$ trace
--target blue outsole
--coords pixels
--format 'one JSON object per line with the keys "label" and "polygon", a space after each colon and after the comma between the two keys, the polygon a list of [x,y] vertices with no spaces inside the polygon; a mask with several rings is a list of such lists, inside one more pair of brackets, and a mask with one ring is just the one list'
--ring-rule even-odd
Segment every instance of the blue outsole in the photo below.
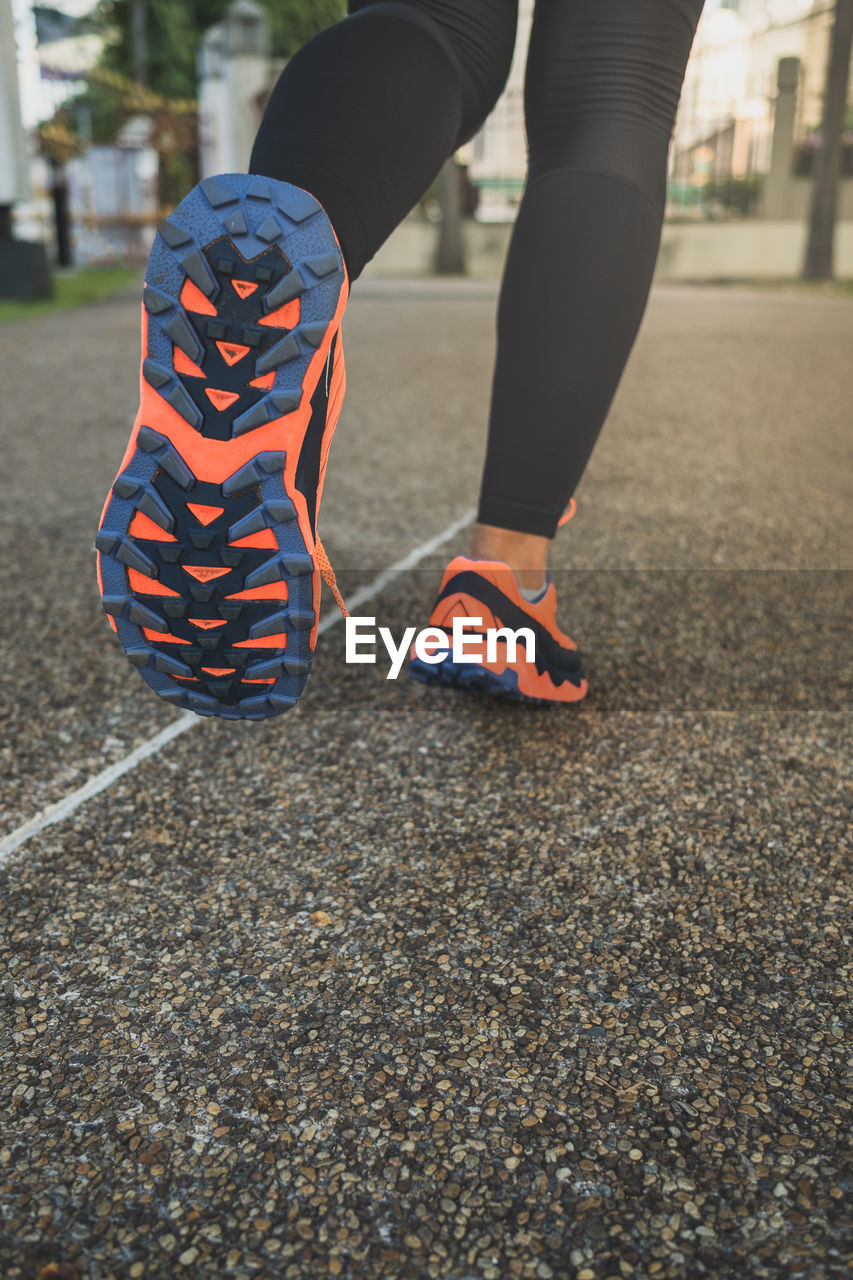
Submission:
{"label": "blue outsole", "polygon": [[410,676],[421,683],[457,688],[467,691],[484,693],[510,700],[537,705],[553,705],[550,700],[528,697],[519,690],[517,673],[508,667],[501,675],[475,664],[455,664],[449,658],[435,664],[428,664],[417,658],[411,658],[409,666]]}

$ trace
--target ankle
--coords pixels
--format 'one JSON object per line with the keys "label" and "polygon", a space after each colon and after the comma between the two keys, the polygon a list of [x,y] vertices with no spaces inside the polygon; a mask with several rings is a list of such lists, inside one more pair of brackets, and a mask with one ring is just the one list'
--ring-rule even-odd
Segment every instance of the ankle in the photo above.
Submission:
{"label": "ankle", "polygon": [[473,558],[481,560],[495,560],[508,564],[513,571],[519,586],[529,591],[537,591],[545,585],[547,570],[547,557],[550,540],[544,537],[482,524],[476,524],[469,554]]}

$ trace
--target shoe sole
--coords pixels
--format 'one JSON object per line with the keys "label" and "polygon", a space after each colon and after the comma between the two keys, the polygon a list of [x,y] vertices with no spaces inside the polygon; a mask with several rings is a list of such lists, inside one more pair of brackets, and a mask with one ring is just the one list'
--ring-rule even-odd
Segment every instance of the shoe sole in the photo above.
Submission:
{"label": "shoe sole", "polygon": [[509,668],[499,675],[483,667],[468,664],[461,666],[448,660],[438,664],[428,664],[417,658],[412,658],[409,667],[411,677],[422,683],[462,689],[466,691],[481,692],[517,701],[544,703],[544,699],[531,699],[519,691],[517,674]]}
{"label": "shoe sole", "polygon": [[421,683],[456,688],[464,691],[484,693],[507,700],[538,706],[569,706],[582,699],[578,698],[568,700],[534,697],[524,693],[519,688],[518,673],[508,666],[501,674],[475,664],[458,665],[449,660],[436,664],[428,664],[417,658],[411,658],[409,668],[411,677]]}
{"label": "shoe sole", "polygon": [[143,303],[142,405],[122,466],[105,505],[96,542],[102,599],[128,658],[161,699],[203,715],[259,721],[293,707],[308,680],[316,640],[320,587],[314,552],[313,526],[325,431],[325,404],[312,416],[312,404],[328,394],[337,331],[346,297],[344,264],[337,241],[320,204],[299,187],[246,175],[221,175],[196,186],[159,229],[146,269]]}

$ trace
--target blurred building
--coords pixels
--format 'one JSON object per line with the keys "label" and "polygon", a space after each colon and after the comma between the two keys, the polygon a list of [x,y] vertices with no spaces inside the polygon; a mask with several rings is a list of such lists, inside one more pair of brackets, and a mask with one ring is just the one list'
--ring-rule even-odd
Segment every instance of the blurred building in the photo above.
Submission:
{"label": "blurred building", "polygon": [[199,91],[199,143],[201,176],[246,170],[265,101],[273,81],[268,20],[264,9],[253,0],[234,0],[226,12],[224,19],[207,30],[201,41],[198,63]]}
{"label": "blurred building", "polygon": [[[834,6],[833,0],[706,0],[688,64],[670,151],[670,213],[694,207],[700,216],[707,212],[705,197],[710,184],[766,175],[771,165],[779,61],[792,56],[800,60],[791,164],[807,165],[809,144],[820,124],[823,92]],[[488,121],[464,151],[470,175],[479,192],[478,220],[489,222],[513,220],[523,189],[527,162],[524,129],[523,91],[525,62],[533,11],[533,0],[520,0],[518,41],[507,85]]]}
{"label": "blurred building", "polygon": [[67,185],[67,205],[71,220],[72,257],[75,264],[145,260],[158,218],[157,189],[158,156],[152,144],[152,123],[147,116],[134,116],[123,125],[114,145],[86,145],[92,131],[87,107],[76,105],[73,124],[83,144],[83,152],[59,164],[38,153],[34,129],[87,88],[87,78],[103,50],[105,36],[89,20],[96,0],[60,0],[61,8],[29,4],[24,0],[14,0],[15,28],[24,122],[29,131],[29,155],[30,197],[15,205],[15,226],[18,237],[43,241],[52,247],[55,237],[55,191],[57,184]]}
{"label": "blurred building", "polygon": [[[16,43],[12,10],[8,0],[0,0],[0,208],[6,209],[29,195],[29,178],[24,138],[21,120],[21,110],[16,55]],[[5,227],[0,227],[0,238],[6,238],[8,232]]]}
{"label": "blurred building", "polygon": [[518,38],[506,87],[485,124],[460,154],[460,159],[468,165],[468,175],[479,193],[476,217],[482,222],[504,222],[513,220],[523,193],[527,162],[523,96],[526,58],[535,0],[519,0]]}
{"label": "blurred building", "polygon": [[688,64],[670,154],[670,198],[675,205],[701,202],[703,191],[709,184],[766,174],[770,168],[777,97],[778,64],[782,58],[797,58],[801,61],[794,125],[794,147],[802,144],[820,127],[823,91],[834,8],[833,0],[707,0]]}
{"label": "blurred building", "polygon": [[96,0],[59,0],[61,8],[29,4],[29,0],[13,0],[20,84],[24,125],[29,128],[52,117],[67,100],[86,89],[86,77],[102,52],[105,38],[103,33],[94,29],[90,19]]}
{"label": "blurred building", "polygon": [[158,181],[159,159],[154,143],[151,118],[137,114],[125,121],[113,145],[91,145],[80,155],[69,161],[66,167],[69,189],[69,202],[73,221],[74,257],[76,264],[121,262],[143,264],[150,250],[159,218]]}

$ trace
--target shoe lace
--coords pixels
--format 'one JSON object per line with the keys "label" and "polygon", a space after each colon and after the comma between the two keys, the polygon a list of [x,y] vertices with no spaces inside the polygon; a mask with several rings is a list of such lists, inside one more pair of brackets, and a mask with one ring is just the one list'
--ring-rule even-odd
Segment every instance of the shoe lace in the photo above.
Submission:
{"label": "shoe lace", "polygon": [[350,616],[341,593],[337,585],[334,571],[327,554],[320,539],[316,536],[315,541],[316,558],[319,570],[323,579],[331,591],[344,619]]}
{"label": "shoe lace", "polygon": [[575,514],[576,510],[576,503],[574,498],[570,498],[568,506],[564,514],[557,522],[557,528],[561,527],[570,521]]}

